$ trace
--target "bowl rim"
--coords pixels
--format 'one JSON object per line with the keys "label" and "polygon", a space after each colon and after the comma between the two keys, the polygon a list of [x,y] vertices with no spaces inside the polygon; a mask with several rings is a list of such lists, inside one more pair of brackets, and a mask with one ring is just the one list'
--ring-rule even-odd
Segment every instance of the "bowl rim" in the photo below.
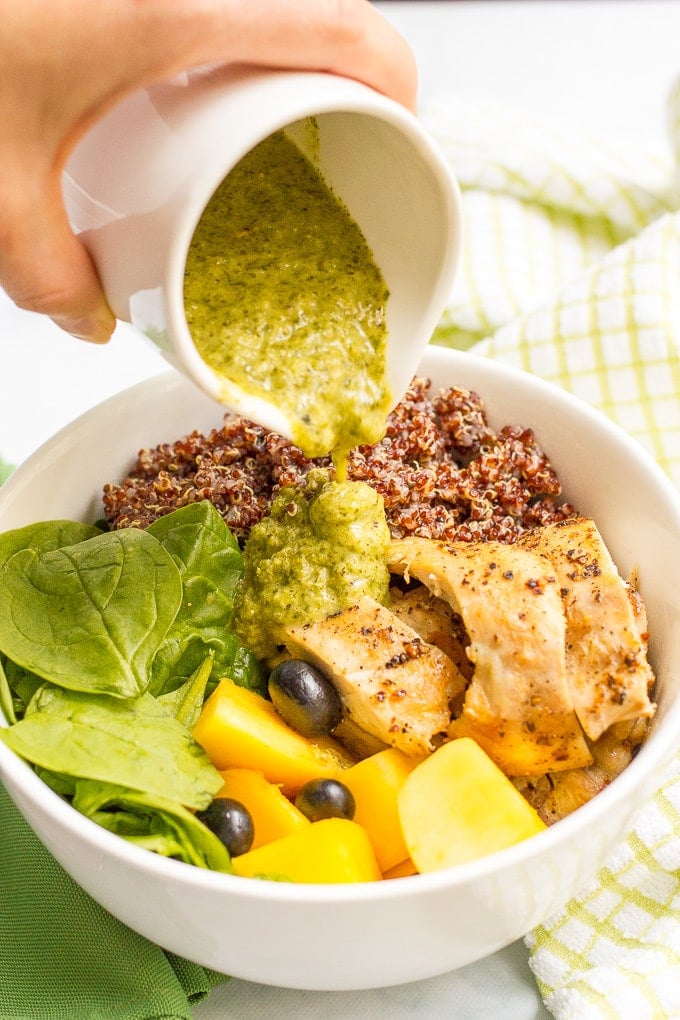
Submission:
{"label": "bowl rim", "polygon": [[[0,740],[0,780],[7,781],[8,794],[14,800],[14,788],[59,827],[64,827],[99,853],[112,856],[144,873],[246,899],[255,898],[295,904],[307,903],[376,902],[385,899],[405,899],[486,880],[489,876],[528,863],[573,838],[574,834],[593,826],[615,805],[620,805],[647,779],[650,797],[661,781],[661,773],[680,744],[680,696],[664,710],[663,720],[652,731],[632,761],[605,789],[570,815],[524,841],[480,859],[427,874],[419,874],[390,881],[329,885],[251,880],[236,875],[212,871],[161,856],[133,844],[103,828],[74,809],[40,779],[31,767]],[[640,444],[602,412],[557,385],[520,369],[479,355],[431,346],[423,355],[435,374],[442,366],[468,365],[481,378],[481,396],[486,379],[508,379],[550,397],[559,406],[567,408],[618,444],[623,443],[627,452],[651,478],[671,513],[680,537],[680,494],[666,474]],[[55,433],[21,464],[0,490],[0,506],[39,464],[49,460],[51,451],[123,402],[143,400],[144,394],[168,388],[170,392],[192,384],[170,369],[132,385],[92,407]],[[0,714],[0,728],[8,725]],[[216,419],[223,411],[216,405]],[[640,809],[632,806],[629,815]]]}

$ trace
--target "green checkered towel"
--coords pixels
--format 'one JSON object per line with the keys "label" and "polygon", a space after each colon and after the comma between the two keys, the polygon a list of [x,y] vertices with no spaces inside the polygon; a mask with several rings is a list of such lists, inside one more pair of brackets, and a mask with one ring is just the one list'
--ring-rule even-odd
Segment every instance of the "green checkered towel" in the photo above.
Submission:
{"label": "green checkered towel", "polygon": [[[473,350],[529,371],[562,386],[601,409],[638,440],[680,485],[680,211],[680,177],[680,81],[669,98],[670,150],[657,156],[607,150],[595,139],[581,138],[507,108],[473,105],[449,97],[432,105],[423,118],[443,147],[463,189],[466,235],[461,274],[434,341]],[[680,758],[671,764],[659,793],[639,815],[633,830],[582,894],[527,938],[530,962],[547,1008],[560,1020],[680,1017]]]}

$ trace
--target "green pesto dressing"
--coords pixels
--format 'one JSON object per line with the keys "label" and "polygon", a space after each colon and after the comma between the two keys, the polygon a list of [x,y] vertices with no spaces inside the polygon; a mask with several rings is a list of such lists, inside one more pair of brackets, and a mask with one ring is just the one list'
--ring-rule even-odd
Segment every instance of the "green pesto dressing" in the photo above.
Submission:
{"label": "green pesto dressing", "polygon": [[198,225],[187,257],[184,294],[187,322],[199,354],[213,370],[245,391],[268,400],[286,414],[294,429],[291,437],[310,458],[332,453],[341,478],[348,451],[358,445],[380,440],[392,401],[385,372],[386,341],[385,308],[389,292],[360,229],[311,163],[283,132],[277,132],[248,153],[217,188]]}
{"label": "green pesto dressing", "polygon": [[284,488],[273,504],[271,514],[253,527],[244,549],[244,575],[236,594],[232,626],[244,644],[260,657],[271,658],[284,642],[288,626],[318,621],[357,603],[362,596],[368,595],[386,605],[389,598],[389,572],[386,565],[386,554],[390,539],[382,496],[363,482],[332,482],[325,471],[317,469],[310,472],[304,489]]}

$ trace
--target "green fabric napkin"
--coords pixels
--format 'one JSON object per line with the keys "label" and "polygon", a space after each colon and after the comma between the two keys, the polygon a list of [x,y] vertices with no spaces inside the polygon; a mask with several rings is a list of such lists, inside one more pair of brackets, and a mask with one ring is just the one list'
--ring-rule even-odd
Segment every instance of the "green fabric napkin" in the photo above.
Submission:
{"label": "green fabric napkin", "polygon": [[192,1003],[198,1002],[224,977],[167,953],[121,924],[78,887],[43,847],[18,812],[5,789],[0,784],[0,1020],[190,1020]]}
{"label": "green fabric napkin", "polygon": [[[597,139],[584,138],[505,107],[480,107],[449,96],[433,104],[423,117],[445,150],[463,189],[466,236],[460,277],[435,337],[437,342],[469,349],[531,372],[564,387],[599,408],[635,437],[680,486],[680,217],[677,166],[680,161],[680,82],[668,99],[669,152],[654,155],[605,149]],[[530,963],[546,1006],[559,1020],[638,1020],[680,1017],[680,755],[671,765],[657,794],[638,816],[632,830],[588,887],[560,913],[526,937]]]}

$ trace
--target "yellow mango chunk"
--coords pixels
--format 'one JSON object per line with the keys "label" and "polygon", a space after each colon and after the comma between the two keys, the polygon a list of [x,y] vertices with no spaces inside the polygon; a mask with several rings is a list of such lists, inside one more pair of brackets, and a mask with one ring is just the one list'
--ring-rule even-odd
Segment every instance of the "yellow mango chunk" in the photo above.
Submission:
{"label": "yellow mango chunk", "polygon": [[342,781],[351,791],[355,799],[356,809],[354,820],[365,828],[371,840],[380,869],[384,872],[408,858],[408,852],[402,831],[398,807],[398,793],[406,779],[420,759],[409,757],[395,747],[377,753],[361,761],[343,773]]}
{"label": "yellow mango chunk", "polygon": [[310,822],[282,792],[279,787],[269,782],[260,771],[239,768],[222,771],[223,786],[215,797],[230,797],[242,803],[250,812],[254,826],[254,837],[252,849],[285,836],[302,826],[309,826]]}
{"label": "yellow mango chunk", "polygon": [[408,877],[419,873],[410,857],[383,873],[383,879],[387,880],[397,878]]}
{"label": "yellow mango chunk", "polygon": [[261,771],[269,781],[280,786],[286,794],[293,795],[309,780],[317,777],[334,778],[352,763],[338,743],[329,738],[308,739],[291,729],[278,714],[271,703],[260,695],[239,686],[229,679],[223,679],[207,700],[193,731],[194,738],[202,746],[217,769],[248,768]]}
{"label": "yellow mango chunk", "polygon": [[474,860],[517,843],[545,829],[545,824],[504,774],[472,738],[459,738],[443,745],[414,768],[403,784],[398,796],[399,815],[409,854],[419,872],[430,872]]}
{"label": "yellow mango chunk", "polygon": [[234,858],[232,864],[235,873],[243,877],[269,876],[302,883],[342,883],[376,881],[382,877],[369,839],[364,829],[352,820],[332,818],[311,823],[288,836],[265,845]]}

